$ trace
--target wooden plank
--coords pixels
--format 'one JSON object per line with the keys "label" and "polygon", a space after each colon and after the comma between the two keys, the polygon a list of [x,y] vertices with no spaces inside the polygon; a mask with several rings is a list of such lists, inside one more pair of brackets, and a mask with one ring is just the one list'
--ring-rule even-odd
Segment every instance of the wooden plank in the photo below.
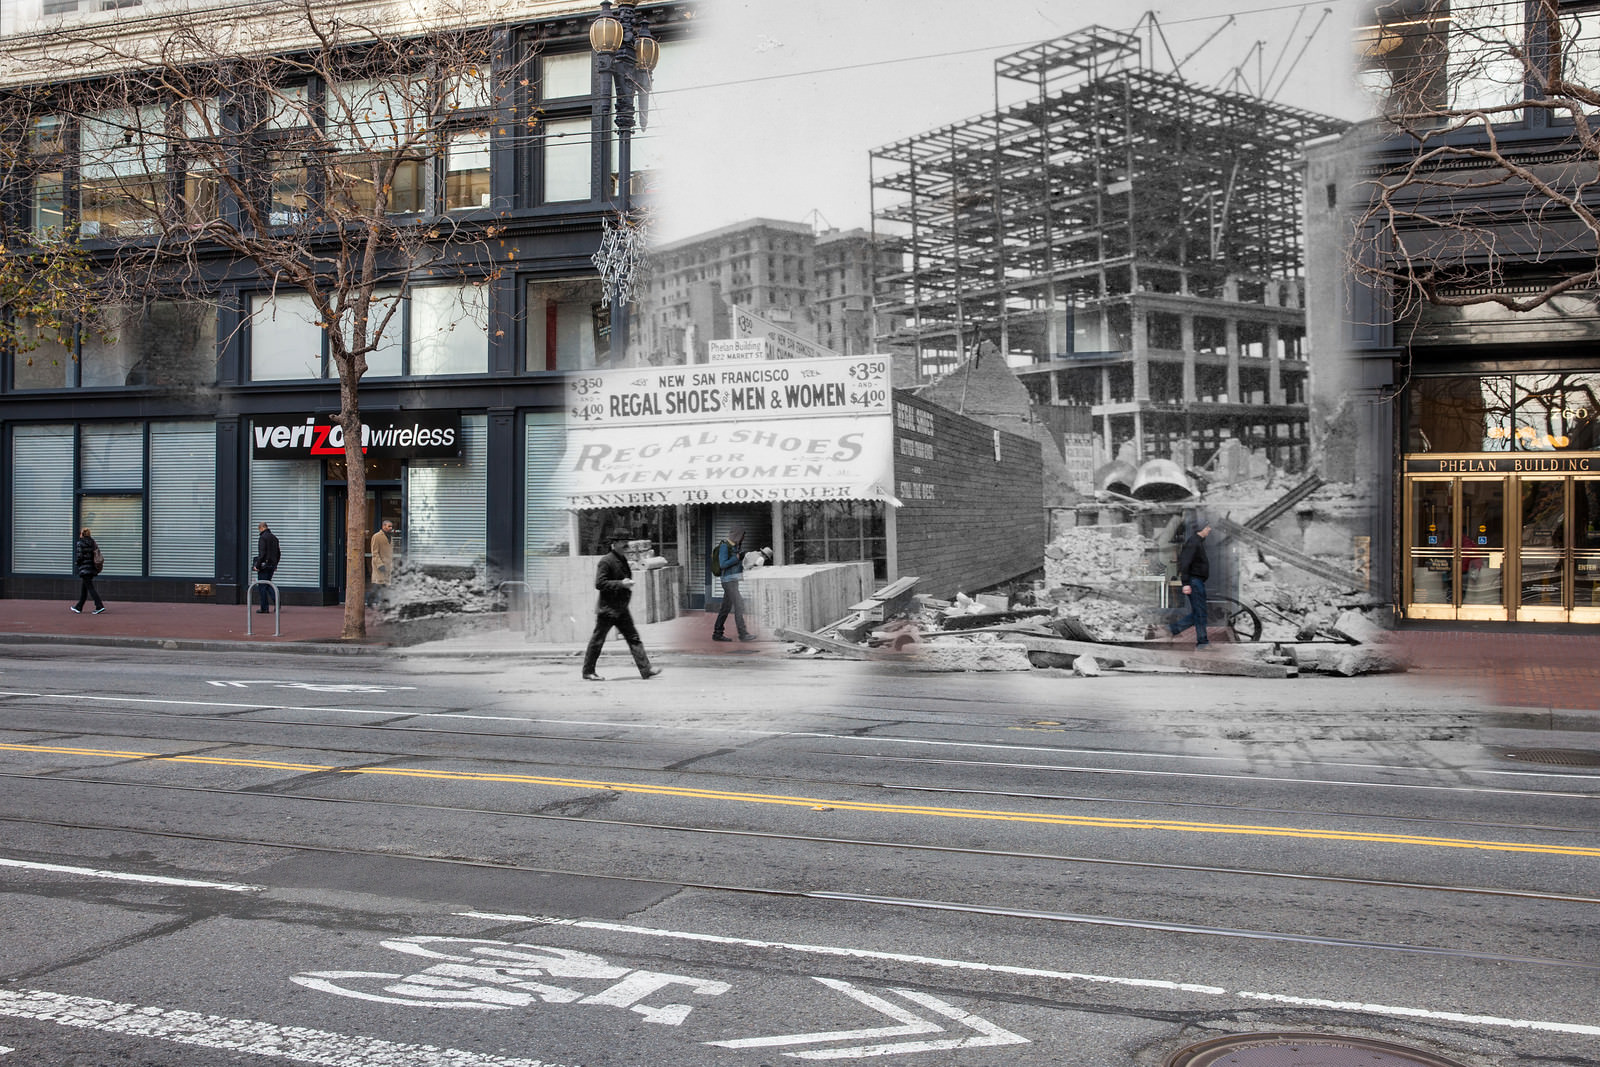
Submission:
{"label": "wooden plank", "polygon": [[820,634],[780,627],[772,631],[779,640],[791,641],[827,652],[853,659],[867,660],[904,659],[904,655],[871,649],[855,644],[826,637]]}
{"label": "wooden plank", "polygon": [[1279,517],[1325,484],[1321,476],[1313,473],[1260,512],[1244,521],[1243,526],[1253,530],[1262,531]]}
{"label": "wooden plank", "polygon": [[1201,674],[1269,678],[1297,677],[1298,670],[1290,665],[1264,663],[1253,658],[1240,658],[1220,650],[1198,653],[1164,652],[1124,645],[1112,645],[1025,634],[1013,633],[1002,635],[1001,640],[1020,644],[1032,651],[1056,652],[1121,659],[1129,666],[1160,666]]}
{"label": "wooden plank", "polygon": [[1263,534],[1224,517],[1213,519],[1213,525],[1224,533],[1252,543],[1265,551],[1306,572],[1333,582],[1344,588],[1363,590],[1368,589],[1368,580],[1360,575],[1329,565],[1297,551]]}

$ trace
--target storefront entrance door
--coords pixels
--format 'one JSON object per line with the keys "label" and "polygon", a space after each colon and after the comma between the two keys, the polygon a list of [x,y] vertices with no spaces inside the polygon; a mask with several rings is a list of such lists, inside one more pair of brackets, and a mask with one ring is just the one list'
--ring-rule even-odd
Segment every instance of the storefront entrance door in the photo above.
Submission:
{"label": "storefront entrance door", "polygon": [[[345,552],[347,543],[346,521],[347,490],[344,485],[327,485],[323,513],[323,580],[325,600],[332,598],[329,602],[343,602],[346,584]],[[400,486],[369,486],[366,493],[368,537],[386,517],[395,522],[397,533],[394,539],[397,557],[401,549]]]}
{"label": "storefront entrance door", "polygon": [[1518,474],[1493,478],[1414,476],[1406,478],[1405,615],[1412,618],[1600,623],[1600,477],[1553,474]]}

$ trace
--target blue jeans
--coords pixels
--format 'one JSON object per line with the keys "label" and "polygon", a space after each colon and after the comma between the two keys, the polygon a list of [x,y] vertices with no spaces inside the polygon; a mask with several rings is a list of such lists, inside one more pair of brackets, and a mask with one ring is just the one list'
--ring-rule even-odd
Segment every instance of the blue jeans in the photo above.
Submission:
{"label": "blue jeans", "polygon": [[263,612],[269,612],[276,601],[273,588],[266,584],[271,578],[274,571],[258,572],[257,592],[260,606],[259,610]]}
{"label": "blue jeans", "polygon": [[1171,634],[1176,635],[1191,626],[1195,626],[1197,647],[1209,644],[1206,621],[1207,615],[1207,606],[1205,582],[1200,579],[1191,579],[1188,583],[1190,590],[1189,597],[1190,613],[1170,625]]}

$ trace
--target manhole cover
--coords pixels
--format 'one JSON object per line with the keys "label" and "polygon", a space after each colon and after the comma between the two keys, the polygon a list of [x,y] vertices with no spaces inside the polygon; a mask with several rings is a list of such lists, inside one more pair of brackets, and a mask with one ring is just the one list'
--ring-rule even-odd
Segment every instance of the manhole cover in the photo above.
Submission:
{"label": "manhole cover", "polygon": [[1333,1035],[1282,1033],[1257,1033],[1216,1039],[1181,1049],[1166,1061],[1165,1067],[1462,1067],[1466,1065],[1418,1050],[1388,1043]]}
{"label": "manhole cover", "polygon": [[1503,754],[1503,758],[1512,760],[1552,765],[1586,767],[1600,767],[1600,751],[1573,749],[1545,748],[1507,749]]}

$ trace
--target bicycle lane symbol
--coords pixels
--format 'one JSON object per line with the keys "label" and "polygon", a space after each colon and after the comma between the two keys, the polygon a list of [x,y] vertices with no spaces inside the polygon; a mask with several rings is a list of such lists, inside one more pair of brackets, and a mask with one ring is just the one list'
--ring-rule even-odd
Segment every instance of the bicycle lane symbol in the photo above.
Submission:
{"label": "bicycle lane symbol", "polygon": [[[573,950],[494,940],[436,936],[414,936],[381,941],[384,948],[436,962],[414,973],[363,971],[312,971],[290,976],[293,982],[307,988],[354,999],[418,1007],[495,1011],[517,1010],[543,1003],[627,1008],[652,1023],[679,1027],[694,1008],[682,1003],[647,1005],[642,1001],[668,988],[682,987],[699,996],[718,996],[731,990],[726,982],[615,966],[598,956]],[[564,979],[560,985],[538,979]]]}

